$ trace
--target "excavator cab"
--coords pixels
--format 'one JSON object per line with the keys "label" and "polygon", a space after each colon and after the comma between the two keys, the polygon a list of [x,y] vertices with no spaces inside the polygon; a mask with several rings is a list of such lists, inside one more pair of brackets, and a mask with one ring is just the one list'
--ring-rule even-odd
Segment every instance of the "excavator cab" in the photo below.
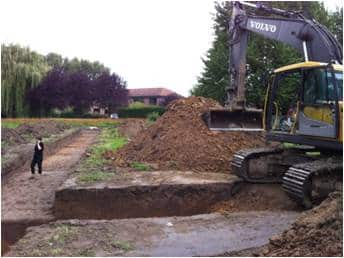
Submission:
{"label": "excavator cab", "polygon": [[296,64],[285,66],[274,71],[274,79],[272,85],[268,90],[265,104],[264,121],[264,125],[267,132],[267,139],[275,141],[286,142],[316,146],[320,148],[338,149],[342,149],[342,135],[343,83],[343,69],[341,65],[326,64],[317,62],[304,62]]}

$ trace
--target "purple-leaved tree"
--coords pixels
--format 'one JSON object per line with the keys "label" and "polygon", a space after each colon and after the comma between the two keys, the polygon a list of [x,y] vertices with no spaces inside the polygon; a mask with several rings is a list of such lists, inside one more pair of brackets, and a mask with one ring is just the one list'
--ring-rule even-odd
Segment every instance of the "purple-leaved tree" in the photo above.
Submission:
{"label": "purple-leaved tree", "polygon": [[63,67],[54,67],[41,82],[37,87],[30,91],[27,97],[34,115],[43,116],[49,115],[53,108],[63,109],[67,107],[72,107],[76,115],[81,115],[88,111],[89,107],[96,104],[101,107],[107,107],[110,112],[115,111],[117,107],[122,106],[127,104],[127,96],[126,83],[118,75],[107,72],[104,72],[96,78],[92,78],[85,72],[80,70],[75,72],[66,71]]}

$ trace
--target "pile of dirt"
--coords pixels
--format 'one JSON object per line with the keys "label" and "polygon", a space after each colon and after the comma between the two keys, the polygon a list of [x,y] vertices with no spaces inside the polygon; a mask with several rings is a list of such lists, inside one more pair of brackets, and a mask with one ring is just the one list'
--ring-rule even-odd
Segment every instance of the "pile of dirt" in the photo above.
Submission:
{"label": "pile of dirt", "polygon": [[19,126],[15,129],[18,134],[23,135],[29,135],[33,137],[48,137],[52,135],[61,133],[65,130],[69,128],[70,128],[70,126],[65,124],[66,123],[59,122],[52,120],[47,120],[49,121],[44,121],[37,123],[23,124]]}
{"label": "pile of dirt", "polygon": [[4,142],[10,142],[16,144],[23,144],[27,143],[27,140],[20,134],[14,129],[10,128],[3,128],[2,126],[1,131],[1,141]]}
{"label": "pile of dirt", "polygon": [[145,119],[141,119],[129,118],[127,119],[126,119],[119,125],[118,130],[121,135],[123,135],[128,138],[129,141],[134,138],[146,128],[146,121]]}
{"label": "pile of dirt", "polygon": [[23,124],[14,129],[10,128],[6,128],[2,127],[1,130],[1,139],[2,145],[7,147],[1,150],[2,155],[9,152],[10,148],[15,147],[22,144],[27,144],[31,142],[34,142],[36,137],[41,136],[39,137],[47,138],[53,135],[60,134],[65,130],[70,128],[70,126],[64,123],[51,120],[43,121],[36,123],[31,123]]}
{"label": "pile of dirt", "polygon": [[211,172],[227,172],[230,170],[229,165],[229,161],[234,153],[240,149],[256,147],[264,145],[263,134],[255,132],[217,132],[209,130],[202,118],[202,114],[212,108],[222,108],[216,101],[201,97],[190,97],[188,98],[180,99],[173,102],[167,107],[167,111],[153,124],[134,138],[131,142],[115,153],[107,153],[106,157],[114,159],[115,165],[120,166],[129,166],[133,162],[143,162],[147,163],[158,164],[159,169],[174,169],[198,171]]}
{"label": "pile of dirt", "polygon": [[260,255],[265,256],[338,256],[342,256],[343,252],[342,241],[343,228],[342,201],[342,193],[338,192],[334,192],[324,201],[318,206],[302,214],[291,227],[280,235],[271,238],[269,243],[266,248],[264,248]]}

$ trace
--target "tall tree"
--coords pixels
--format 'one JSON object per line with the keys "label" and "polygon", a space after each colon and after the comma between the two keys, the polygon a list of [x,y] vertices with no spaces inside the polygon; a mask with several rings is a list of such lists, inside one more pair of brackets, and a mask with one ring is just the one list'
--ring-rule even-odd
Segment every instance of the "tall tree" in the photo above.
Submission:
{"label": "tall tree", "polygon": [[28,97],[32,106],[34,113],[40,116],[46,116],[51,114],[52,110],[56,108],[62,110],[71,107],[76,115],[81,115],[89,110],[90,106],[95,104],[102,107],[106,107],[110,109],[110,111],[119,106],[126,105],[127,103],[127,95],[126,84],[118,75],[105,72],[95,79],[90,79],[88,73],[83,71],[77,71],[75,72],[67,71],[62,67],[54,67],[47,75],[38,86],[29,93]]}
{"label": "tall tree", "polygon": [[25,99],[27,92],[38,85],[38,84],[50,68],[45,59],[44,56],[32,51],[28,48],[23,48],[18,45],[12,45],[6,46],[2,44],[1,47],[1,98],[2,102],[1,109],[1,113],[2,117],[6,117],[27,116],[29,113],[29,106]]}

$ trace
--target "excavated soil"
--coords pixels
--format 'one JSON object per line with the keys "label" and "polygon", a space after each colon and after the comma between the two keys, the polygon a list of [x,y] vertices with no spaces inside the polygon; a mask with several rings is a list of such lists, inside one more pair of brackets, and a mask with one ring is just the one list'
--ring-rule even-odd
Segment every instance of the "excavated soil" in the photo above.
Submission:
{"label": "excavated soil", "polygon": [[59,122],[52,120],[48,120],[50,121],[43,121],[39,123],[25,124],[23,124],[19,126],[15,129],[20,135],[25,134],[29,134],[33,136],[34,137],[39,137],[37,136],[44,137],[48,137],[53,134],[58,134],[69,128],[70,128],[70,126],[65,124],[66,123]]}
{"label": "excavated soil", "polygon": [[134,138],[146,128],[147,128],[146,121],[145,119],[139,119],[129,118],[127,119],[123,120],[118,127],[118,129],[119,133],[129,139],[127,140],[129,141]]}
{"label": "excavated soil", "polygon": [[211,212],[216,212],[223,213],[227,214],[233,212],[256,211],[300,211],[303,209],[293,201],[286,194],[282,189],[281,184],[243,184],[238,192],[230,199],[216,204],[211,207]]}
{"label": "excavated soil", "polygon": [[61,133],[70,128],[70,126],[65,124],[66,123],[59,122],[52,120],[48,120],[46,121],[42,121],[38,123],[31,123],[23,124],[14,129],[10,128],[1,128],[1,138],[2,144],[8,148],[2,148],[2,154],[6,153],[9,147],[17,146],[21,144],[26,144],[35,141],[35,138],[41,136],[39,137],[47,138],[52,135],[56,135]]}
{"label": "excavated soil", "polygon": [[343,234],[342,193],[334,192],[324,201],[318,206],[310,210],[305,212],[294,222],[290,228],[281,234],[271,238],[268,246],[259,254],[263,256],[342,256],[343,254],[342,238]]}
{"label": "excavated soil", "polygon": [[1,128],[1,141],[4,142],[15,144],[23,144],[27,143],[27,140],[18,133],[15,129],[9,128]]}
{"label": "excavated soil", "polygon": [[137,136],[119,151],[114,153],[107,153],[105,157],[113,159],[116,166],[129,166],[133,162],[141,162],[157,164],[161,170],[170,169],[187,170],[207,172],[230,172],[229,161],[234,153],[241,149],[256,147],[264,145],[263,134],[255,132],[217,132],[209,130],[202,118],[202,114],[212,108],[222,108],[216,101],[201,97],[190,97],[183,99],[177,100],[173,102],[167,107],[167,111],[153,124]]}

